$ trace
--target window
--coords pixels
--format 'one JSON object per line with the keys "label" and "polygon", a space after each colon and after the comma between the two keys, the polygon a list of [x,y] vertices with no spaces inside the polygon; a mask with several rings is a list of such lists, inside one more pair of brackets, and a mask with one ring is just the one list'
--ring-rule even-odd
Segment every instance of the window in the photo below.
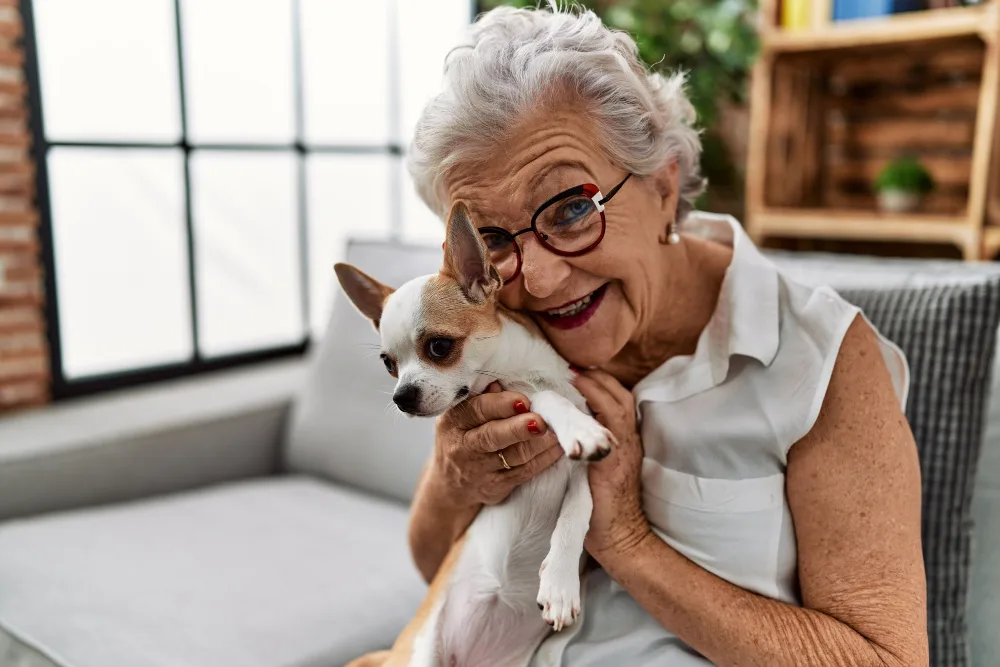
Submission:
{"label": "window", "polygon": [[324,330],[336,283],[332,269],[350,236],[441,242],[443,226],[416,196],[401,159],[423,105],[439,89],[444,56],[460,40],[474,14],[470,0],[436,0],[433,4],[408,0],[87,0],[26,0],[23,4],[27,60],[45,252],[54,395],[58,398],[299,353]]}

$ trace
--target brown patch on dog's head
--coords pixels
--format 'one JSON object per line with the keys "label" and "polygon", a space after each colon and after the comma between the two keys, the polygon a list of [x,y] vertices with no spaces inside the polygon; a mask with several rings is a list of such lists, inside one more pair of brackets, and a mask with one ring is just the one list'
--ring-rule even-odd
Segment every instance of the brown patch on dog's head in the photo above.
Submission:
{"label": "brown patch on dog's head", "polygon": [[[444,247],[444,264],[439,274],[432,277],[423,287],[420,312],[417,324],[417,337],[418,351],[424,361],[446,370],[460,361],[466,348],[473,342],[497,335],[501,326],[498,310],[498,294],[503,281],[489,260],[487,251],[464,202],[457,202],[450,212]],[[446,346],[442,341],[450,343],[450,352],[444,356],[433,354]]]}
{"label": "brown patch on dog's head", "polygon": [[[473,342],[498,335],[502,326],[495,298],[478,303],[472,302],[468,297],[463,286],[452,276],[441,274],[433,277],[424,285],[417,334],[419,353],[424,360],[440,368],[447,368],[458,363],[466,346]],[[452,340],[451,351],[444,357],[434,356],[432,346],[435,340]]]}
{"label": "brown patch on dog's head", "polygon": [[354,305],[363,315],[371,320],[374,326],[378,331],[385,303],[394,290],[376,280],[359,269],[349,264],[343,263],[337,263],[334,268],[339,281],[344,290]]}

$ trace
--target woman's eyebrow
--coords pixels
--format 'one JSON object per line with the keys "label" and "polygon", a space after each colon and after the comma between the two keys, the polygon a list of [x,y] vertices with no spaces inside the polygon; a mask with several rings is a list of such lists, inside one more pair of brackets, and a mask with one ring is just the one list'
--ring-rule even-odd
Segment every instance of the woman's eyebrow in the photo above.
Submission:
{"label": "woman's eyebrow", "polygon": [[[583,162],[576,160],[560,160],[544,167],[535,178],[530,190],[532,195],[536,195],[542,188],[545,183],[546,178],[552,173],[560,169],[577,169],[589,173],[587,166]],[[548,194],[551,195],[555,194],[555,191]]]}

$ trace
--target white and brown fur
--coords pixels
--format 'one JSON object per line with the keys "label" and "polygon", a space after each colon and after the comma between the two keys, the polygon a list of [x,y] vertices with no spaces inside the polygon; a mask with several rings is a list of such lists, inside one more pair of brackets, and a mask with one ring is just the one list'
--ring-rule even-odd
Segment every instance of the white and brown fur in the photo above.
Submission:
{"label": "white and brown fur", "polygon": [[[610,451],[614,437],[590,415],[583,397],[573,385],[574,372],[529,319],[502,308],[497,297],[502,282],[487,258],[487,252],[464,204],[456,203],[449,217],[442,272],[414,279],[394,291],[350,265],[337,264],[336,271],[342,286],[360,312],[373,321],[381,336],[382,349],[397,377],[396,393],[416,388],[419,398],[410,401],[408,412],[421,416],[437,416],[498,379],[505,390],[519,391],[528,396],[532,408],[556,435],[567,456],[516,490],[502,504],[484,507],[441,566],[415,618],[401,633],[391,651],[369,654],[351,663],[350,667],[524,667],[546,634],[573,624],[580,612],[580,570],[592,506],[585,461],[600,459]],[[434,337],[454,340],[451,353],[442,359],[433,359],[426,346]]]}

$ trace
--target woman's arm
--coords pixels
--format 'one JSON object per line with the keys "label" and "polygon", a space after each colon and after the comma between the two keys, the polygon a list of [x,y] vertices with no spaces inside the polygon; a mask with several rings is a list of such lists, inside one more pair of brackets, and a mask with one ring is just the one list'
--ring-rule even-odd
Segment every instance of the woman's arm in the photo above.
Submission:
{"label": "woman's arm", "polygon": [[[819,419],[810,433],[790,450],[785,486],[796,529],[802,608],[746,592],[692,563],[655,536],[643,519],[631,529],[604,530],[607,537],[594,536],[592,554],[658,621],[718,665],[828,665],[927,665],[928,659],[925,580],[920,541],[920,478],[915,444],[896,397],[872,330],[858,317],[845,337]],[[631,501],[619,513],[602,510],[600,524],[614,525],[613,516],[634,516]],[[619,477],[632,466],[611,463],[612,473]],[[595,493],[595,515],[600,501]]]}
{"label": "woman's arm", "polygon": [[441,482],[433,465],[429,463],[423,470],[412,502],[408,533],[411,552],[414,562],[426,582],[430,583],[439,569],[452,545],[473,521],[482,505],[464,503]]}

